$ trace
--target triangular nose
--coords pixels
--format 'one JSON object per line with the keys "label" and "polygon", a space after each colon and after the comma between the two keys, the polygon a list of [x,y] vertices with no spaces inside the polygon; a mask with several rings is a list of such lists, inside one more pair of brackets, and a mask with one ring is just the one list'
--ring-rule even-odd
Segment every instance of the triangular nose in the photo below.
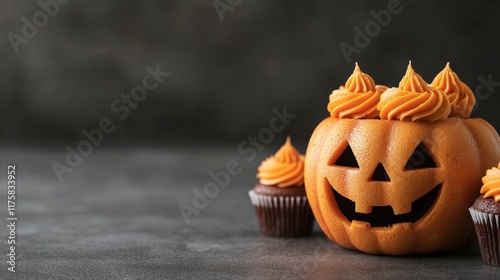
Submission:
{"label": "triangular nose", "polygon": [[391,181],[390,178],[382,164],[383,163],[379,163],[373,174],[371,178],[371,181]]}

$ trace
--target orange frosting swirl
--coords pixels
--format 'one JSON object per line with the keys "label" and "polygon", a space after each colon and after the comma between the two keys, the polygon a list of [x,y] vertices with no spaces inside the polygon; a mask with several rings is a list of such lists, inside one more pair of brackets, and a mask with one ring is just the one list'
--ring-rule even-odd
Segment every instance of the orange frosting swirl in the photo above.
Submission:
{"label": "orange frosting swirl", "polygon": [[450,103],[445,93],[428,85],[413,69],[410,62],[406,73],[400,82],[399,87],[386,90],[381,96],[377,108],[380,112],[380,118],[386,120],[392,120],[396,119],[404,121],[430,121],[430,122],[447,118],[450,113],[451,109]]}
{"label": "orange frosting swirl", "polygon": [[335,90],[330,94],[327,109],[332,117],[341,118],[352,118],[356,119],[365,118],[373,118],[377,117],[379,113],[377,109],[377,105],[380,99],[381,94],[388,87],[375,85],[374,80],[369,75],[362,72],[356,62],[353,74],[349,77],[344,86],[339,87],[339,89]]}
{"label": "orange frosting swirl", "polygon": [[448,62],[445,67],[434,79],[431,84],[431,86],[437,89],[441,90],[447,95],[451,105],[451,110],[450,117],[455,117],[468,118],[471,113],[475,103],[476,102],[475,97],[472,91],[466,84],[461,81],[456,73],[452,71]]}
{"label": "orange frosting swirl", "polygon": [[496,202],[500,202],[500,162],[498,166],[499,167],[494,167],[490,169],[487,170],[486,174],[482,179],[483,185],[480,191],[480,193],[484,195],[483,197],[485,198],[492,197],[494,198]]}
{"label": "orange frosting swirl", "polygon": [[293,186],[303,186],[304,182],[304,156],[302,155],[292,146],[290,137],[287,137],[286,143],[277,151],[275,155],[271,156],[264,160],[258,168],[257,178],[259,178],[262,185],[276,186],[281,188]]}

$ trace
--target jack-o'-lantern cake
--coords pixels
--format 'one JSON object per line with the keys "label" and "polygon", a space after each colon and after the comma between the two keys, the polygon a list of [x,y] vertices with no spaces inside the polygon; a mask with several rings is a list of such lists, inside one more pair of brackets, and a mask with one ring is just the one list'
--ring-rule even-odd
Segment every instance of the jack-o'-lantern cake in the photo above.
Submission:
{"label": "jack-o'-lantern cake", "polygon": [[333,241],[346,248],[359,250],[367,253],[396,255],[450,251],[462,248],[475,240],[474,227],[468,211],[482,185],[481,180],[484,170],[500,162],[500,139],[494,128],[483,119],[469,117],[475,102],[474,94],[447,65],[429,85],[415,72],[410,64],[398,87],[389,88],[376,85],[372,78],[361,71],[358,65],[345,84],[331,93],[327,107],[330,115],[317,126],[310,139],[305,158],[305,184],[307,196],[316,219],[324,233]]}

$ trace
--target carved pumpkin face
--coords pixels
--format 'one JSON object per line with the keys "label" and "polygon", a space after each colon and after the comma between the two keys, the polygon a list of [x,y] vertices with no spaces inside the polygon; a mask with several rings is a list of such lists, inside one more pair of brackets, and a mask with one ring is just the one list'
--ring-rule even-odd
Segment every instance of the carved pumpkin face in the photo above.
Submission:
{"label": "carved pumpkin face", "polygon": [[484,170],[500,161],[500,140],[495,130],[483,119],[466,119],[452,118],[434,122],[404,122],[400,121],[341,119],[329,117],[319,124],[311,137],[306,155],[305,168],[305,185],[309,202],[320,227],[331,240],[345,247],[375,254],[395,254],[424,253],[454,250],[466,245],[473,236],[473,226],[467,209],[473,202],[479,191]]}

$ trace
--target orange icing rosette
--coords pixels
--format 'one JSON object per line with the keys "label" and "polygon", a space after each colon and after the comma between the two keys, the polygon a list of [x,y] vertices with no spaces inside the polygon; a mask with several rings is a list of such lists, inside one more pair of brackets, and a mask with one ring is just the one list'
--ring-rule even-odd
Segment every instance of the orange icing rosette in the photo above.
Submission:
{"label": "orange icing rosette", "polygon": [[373,79],[369,75],[362,72],[356,62],[353,74],[349,77],[344,86],[342,86],[332,92],[329,97],[329,102],[327,108],[332,117],[341,118],[352,118],[356,119],[365,118],[373,118],[377,117],[379,113],[377,109],[377,105],[379,101],[381,93],[387,89],[387,87],[376,85]]}
{"label": "orange icing rosette", "polygon": [[490,169],[487,170],[486,174],[482,179],[483,185],[480,191],[480,193],[484,195],[483,197],[485,198],[492,197],[494,198],[496,202],[500,202],[500,162],[498,166],[499,167],[494,167]]}
{"label": "orange icing rosette", "polygon": [[379,117],[384,120],[419,121],[428,121],[430,122],[447,118],[451,110],[451,105],[445,93],[428,85],[421,76],[416,73],[413,69],[410,61],[405,75],[400,82],[399,88],[392,88],[385,91],[381,96],[377,108],[380,112]]}
{"label": "orange icing rosette", "polygon": [[277,151],[275,155],[271,156],[264,160],[258,168],[257,178],[259,178],[262,185],[276,186],[281,188],[295,186],[303,186],[304,182],[304,156],[299,153],[291,144],[291,138],[287,137],[286,143]]}
{"label": "orange icing rosette", "polygon": [[474,105],[476,101],[474,95],[472,91],[466,84],[461,81],[456,73],[452,71],[448,62],[445,67],[434,79],[431,84],[431,86],[437,89],[441,90],[447,95],[449,100],[451,104],[451,110],[450,117],[455,117],[468,118],[472,111]]}

